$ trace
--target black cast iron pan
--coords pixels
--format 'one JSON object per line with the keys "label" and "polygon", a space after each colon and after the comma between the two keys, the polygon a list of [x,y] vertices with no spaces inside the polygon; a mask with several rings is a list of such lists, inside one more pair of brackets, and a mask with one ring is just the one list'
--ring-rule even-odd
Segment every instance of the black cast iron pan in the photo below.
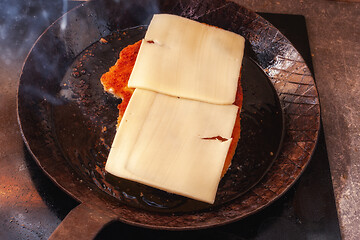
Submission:
{"label": "black cast iron pan", "polygon": [[[307,164],[315,147],[319,128],[320,113],[316,88],[309,70],[299,54],[285,37],[275,28],[256,14],[231,2],[215,1],[142,1],[120,2],[107,0],[88,2],[67,13],[48,28],[40,37],[30,52],[24,65],[18,92],[18,118],[26,145],[40,166],[56,184],[82,204],[73,209],[54,233],[51,238],[77,239],[94,237],[100,228],[109,221],[118,220],[134,225],[159,229],[176,230],[197,229],[226,224],[243,218],[267,206],[285,192],[297,179]],[[230,30],[244,36],[248,43],[242,74],[244,93],[244,105],[241,114],[242,133],[231,168],[220,184],[215,204],[211,206],[114,177],[104,172],[104,166],[115,131],[117,112],[116,106],[122,102],[103,92],[99,79],[116,60],[121,49],[143,37],[152,15],[160,12],[176,14]],[[279,147],[284,135],[283,146]],[[99,41],[102,37],[107,41]]]}

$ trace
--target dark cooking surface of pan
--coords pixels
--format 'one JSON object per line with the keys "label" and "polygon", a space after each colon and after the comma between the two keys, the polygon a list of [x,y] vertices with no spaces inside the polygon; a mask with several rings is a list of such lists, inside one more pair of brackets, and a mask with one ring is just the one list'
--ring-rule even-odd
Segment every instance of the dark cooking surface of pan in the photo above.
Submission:
{"label": "dark cooking surface of pan", "polygon": [[[95,1],[75,9],[66,15],[67,26],[65,28],[63,19],[59,20],[46,31],[37,42],[27,59],[20,82],[18,104],[18,114],[26,144],[39,164],[52,179],[67,192],[82,203],[90,204],[116,215],[118,219],[131,224],[162,229],[182,229],[201,228],[223,224],[243,218],[267,206],[285,192],[298,178],[310,159],[316,144],[320,123],[319,103],[315,84],[308,68],[299,54],[286,38],[276,29],[261,17],[233,3],[218,1],[186,1],[178,2],[172,1],[160,2],[159,9],[152,8],[151,2],[145,1],[134,2],[125,7],[119,3],[105,1],[102,5]],[[92,74],[92,69],[74,69],[74,59],[82,55],[89,46],[117,30],[147,24],[153,13],[159,11],[177,14],[239,33],[245,37],[250,43],[257,65],[248,59],[243,63],[257,70],[258,65],[271,81],[280,99],[281,106],[285,111],[285,139],[279,155],[267,174],[254,188],[232,201],[220,205],[211,211],[188,213],[177,215],[165,215],[155,212],[150,212],[120,204],[117,199],[98,189],[108,187],[98,181],[102,173],[96,170],[102,167],[100,159],[106,159],[106,153],[111,142],[105,132],[114,132],[115,115],[101,117],[102,110],[111,109],[116,113],[116,100],[109,96],[90,93],[85,89],[87,85],[86,78],[87,74]],[[73,143],[89,143],[97,143],[100,148],[82,152],[73,147]],[[86,126],[89,134],[75,134],[76,121],[84,123],[82,127]],[[70,75],[79,80],[75,85],[66,88],[64,84],[73,84],[65,77]],[[99,118],[104,120],[109,128],[96,128]],[[69,99],[73,99],[77,109],[68,105]],[[82,97],[92,101],[76,101]],[[94,99],[97,103],[96,107],[91,103]],[[104,140],[94,137],[105,136]],[[98,58],[99,62],[109,60]],[[84,154],[90,154],[88,158],[84,158]],[[82,91],[73,93],[73,89]],[[277,131],[280,137],[282,131]],[[75,142],[68,142],[70,138]]]}
{"label": "dark cooking surface of pan", "polygon": [[[114,137],[118,112],[117,105],[122,101],[104,92],[103,88],[99,81],[102,75],[114,64],[123,48],[142,39],[147,27],[138,27],[121,31],[117,31],[106,37],[106,44],[99,41],[93,44],[76,57],[60,84],[61,88],[57,96],[63,104],[53,105],[52,119],[57,142],[68,162],[82,178],[87,180],[90,184],[95,185],[105,192],[126,204],[151,211],[173,212],[186,212],[217,207],[238,197],[256,184],[270,167],[279,150],[283,131],[282,110],[275,90],[263,72],[250,57],[252,55],[246,53],[243,61],[242,74],[242,86],[244,94],[244,105],[240,114],[242,131],[241,137],[230,169],[220,183],[215,204],[211,205],[175,195],[110,175],[105,170],[105,163]],[[247,46],[247,52],[250,52],[250,46]]]}

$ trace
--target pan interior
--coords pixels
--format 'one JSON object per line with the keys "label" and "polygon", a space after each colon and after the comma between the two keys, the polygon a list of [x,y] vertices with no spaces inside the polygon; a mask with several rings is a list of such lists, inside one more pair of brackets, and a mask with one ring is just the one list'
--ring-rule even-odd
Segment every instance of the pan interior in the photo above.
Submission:
{"label": "pan interior", "polygon": [[139,208],[154,211],[177,213],[182,212],[190,212],[215,208],[240,196],[249,190],[261,179],[272,164],[276,157],[281,144],[283,132],[283,120],[281,107],[275,89],[259,66],[253,61],[250,49],[247,45],[242,68],[242,86],[244,95],[243,108],[240,114],[241,120],[241,136],[231,166],[219,185],[215,203],[211,205],[172,194],[137,183],[116,177],[105,172],[105,164],[116,130],[116,124],[118,113],[117,105],[121,103],[121,99],[117,99],[109,94],[105,93],[99,79],[116,61],[121,50],[125,47],[143,38],[147,27],[140,26],[122,31],[116,31],[106,37],[106,41],[95,42],[77,56],[65,74],[56,97],[61,99],[62,104],[52,105],[52,117],[57,143],[68,162],[81,177],[91,185],[95,185],[105,193],[109,194],[123,203]]}

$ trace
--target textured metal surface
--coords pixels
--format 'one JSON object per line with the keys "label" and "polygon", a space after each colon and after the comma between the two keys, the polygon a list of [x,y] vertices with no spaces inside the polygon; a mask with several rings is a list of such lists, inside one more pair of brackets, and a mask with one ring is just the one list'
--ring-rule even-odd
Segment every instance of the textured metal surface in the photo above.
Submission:
{"label": "textured metal surface", "polygon": [[341,230],[343,239],[358,239],[360,235],[360,202],[360,166],[359,162],[360,156],[360,103],[359,99],[360,91],[360,61],[360,30],[359,26],[360,18],[360,3],[322,0],[315,1],[307,0],[280,0],[274,1],[252,0],[233,0],[253,10],[284,14],[294,14],[303,15],[306,19],[306,23],[308,28],[309,40],[314,67],[317,86],[319,93],[321,105],[321,113],[325,134],[326,144],[328,148],[329,160]]}
{"label": "textured metal surface", "polygon": [[[47,113],[51,112],[46,101],[51,101],[56,104],[57,99],[49,99],[57,89],[51,89],[48,95],[41,93],[39,97],[41,106],[38,112],[26,111],[26,106],[19,112],[20,118],[30,120],[33,125],[46,132],[39,132],[29,143],[39,148],[35,149],[30,147],[36,157],[41,158],[41,166],[64,188],[83,202],[90,198],[95,205],[108,208],[119,214],[121,220],[134,224],[139,224],[159,228],[190,228],[205,227],[230,222],[246,216],[268,205],[288,189],[299,176],[309,161],[316,143],[320,120],[318,99],[315,85],[309,70],[299,54],[286,38],[271,25],[257,15],[232,3],[214,2],[198,2],[194,1],[190,3],[181,2],[174,5],[163,5],[159,10],[172,12],[186,16],[242,34],[250,41],[257,55],[259,63],[272,80],[278,92],[285,111],[287,129],[284,146],[278,159],[260,184],[247,194],[233,202],[214,211],[195,214],[186,214],[179,216],[165,216],[158,214],[139,211],[123,206],[116,206],[115,202],[108,198],[98,195],[95,190],[89,189],[63,161],[60,151],[47,148],[56,144],[51,132],[51,126],[47,126]],[[69,63],[71,58],[78,54],[81,50],[107,32],[104,26],[85,30],[91,36],[86,39],[81,39],[69,47],[62,45],[60,41],[58,47],[62,48],[64,55],[60,56],[65,68]],[[101,13],[84,8],[83,12],[84,16],[90,16],[86,21],[96,21]],[[39,78],[56,76],[52,69],[39,69]],[[20,95],[19,107],[23,104],[39,104],[33,99],[27,99],[25,95]],[[64,169],[61,176],[53,176],[52,172],[58,168]],[[55,82],[42,82],[38,89],[45,88]],[[24,69],[37,67],[28,62]],[[114,18],[126,26],[126,21]],[[61,29],[55,27],[52,31],[60,31]],[[47,41],[45,34],[41,41]],[[78,23],[92,26],[87,22]],[[141,7],[135,10],[145,11]],[[24,132],[25,138],[30,133]],[[52,81],[59,81],[53,77]],[[26,90],[35,86],[31,85]],[[75,38],[81,38],[81,34]],[[53,61],[59,62],[59,58]]]}

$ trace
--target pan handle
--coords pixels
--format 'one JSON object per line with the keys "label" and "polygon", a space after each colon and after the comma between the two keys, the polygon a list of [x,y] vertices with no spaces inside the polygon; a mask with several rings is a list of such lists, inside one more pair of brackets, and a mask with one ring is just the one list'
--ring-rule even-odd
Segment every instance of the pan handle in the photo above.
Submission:
{"label": "pan handle", "polygon": [[101,229],[108,223],[112,221],[117,220],[117,216],[107,211],[102,210],[99,208],[85,203],[81,203],[76,207],[70,211],[70,212],[55,230],[50,237],[49,240],[70,240],[74,239],[79,240],[83,240],[94,239]]}

